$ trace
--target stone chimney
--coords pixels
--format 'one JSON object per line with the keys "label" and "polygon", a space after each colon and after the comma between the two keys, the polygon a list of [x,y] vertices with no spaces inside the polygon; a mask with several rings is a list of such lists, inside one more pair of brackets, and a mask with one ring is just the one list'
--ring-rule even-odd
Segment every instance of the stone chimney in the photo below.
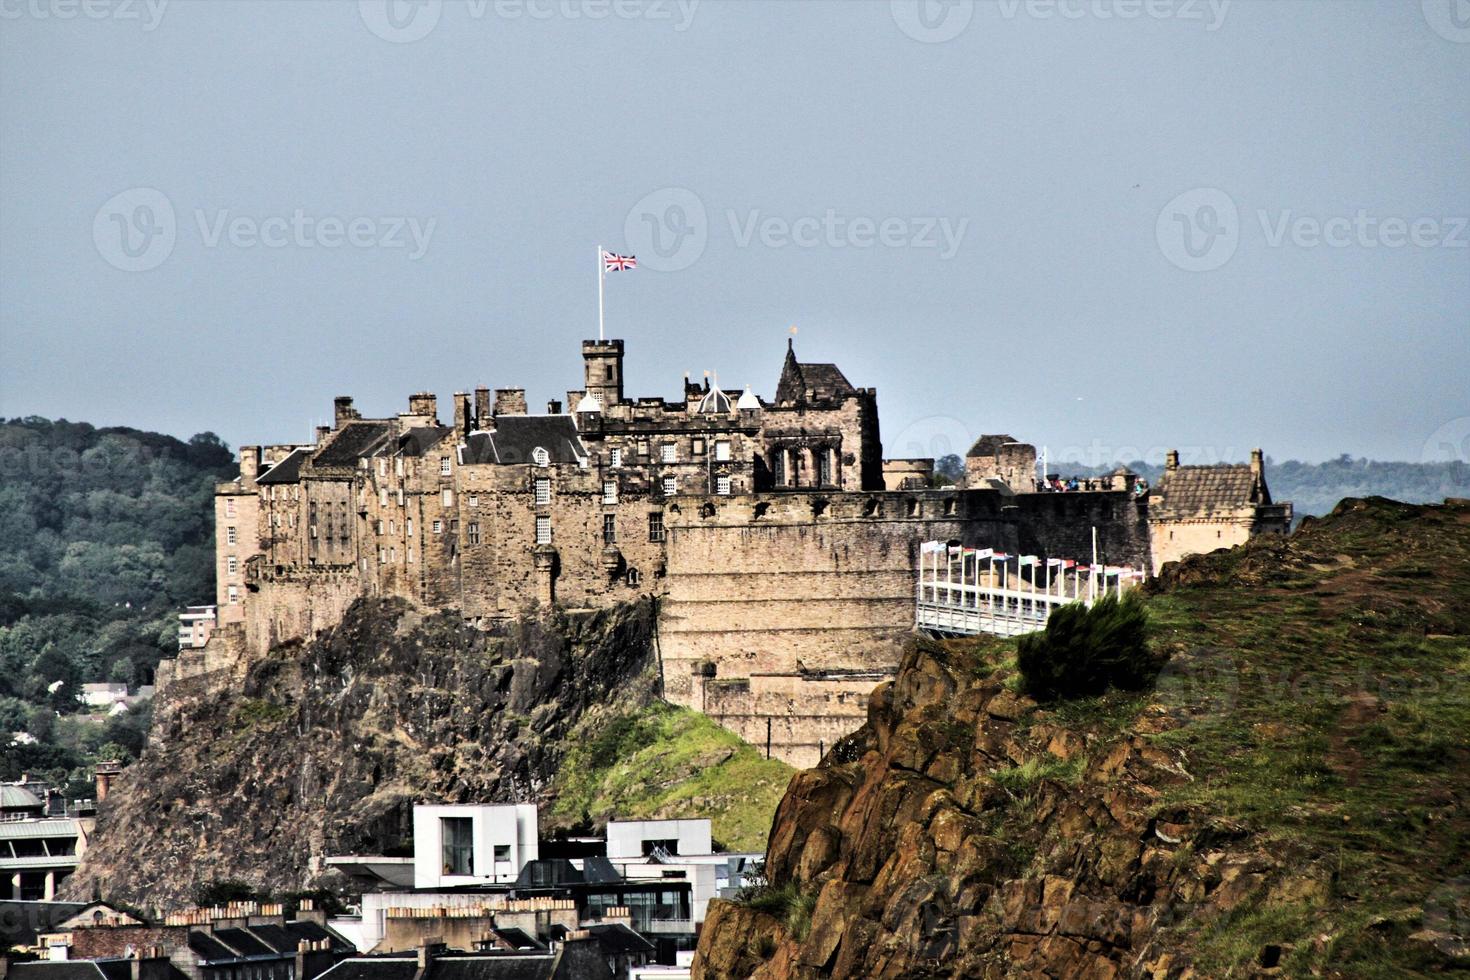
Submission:
{"label": "stone chimney", "polygon": [[508,388],[495,390],[494,415],[527,415],[528,411],[525,389],[521,388]]}
{"label": "stone chimney", "polygon": [[252,483],[259,474],[261,466],[262,447],[255,445],[251,446],[242,446],[240,452],[240,476],[243,483]]}
{"label": "stone chimney", "polygon": [[1263,476],[1264,470],[1264,461],[1262,449],[1257,448],[1252,450],[1250,460],[1250,471],[1254,477],[1259,478]]}
{"label": "stone chimney", "polygon": [[348,421],[361,418],[360,414],[353,406],[353,397],[344,395],[334,398],[334,427],[340,428]]}
{"label": "stone chimney", "polygon": [[165,955],[162,946],[153,945],[136,950],[130,962],[131,980],[171,980],[170,959]]}
{"label": "stone chimney", "polygon": [[558,415],[562,414],[562,403],[560,400],[552,399],[547,402],[547,415]]}
{"label": "stone chimney", "polygon": [[457,435],[462,436],[468,432],[470,402],[468,394],[464,392],[456,392],[453,397],[454,419],[454,428]]}
{"label": "stone chimney", "polygon": [[433,393],[421,392],[409,396],[409,408],[408,415],[424,417],[433,420],[437,420],[437,399]]}
{"label": "stone chimney", "polygon": [[331,426],[322,425],[315,427],[315,444],[319,446],[323,445],[332,431]]}
{"label": "stone chimney", "polygon": [[1179,469],[1179,454],[1178,450],[1171,450],[1167,452],[1165,467],[1166,471],[1173,471]]}
{"label": "stone chimney", "polygon": [[484,387],[476,387],[474,395],[474,425],[480,429],[488,429],[490,422],[491,413],[490,390]]}
{"label": "stone chimney", "polygon": [[121,765],[119,761],[112,760],[98,763],[94,769],[95,795],[96,802],[100,804],[107,798],[114,780],[121,775]]}

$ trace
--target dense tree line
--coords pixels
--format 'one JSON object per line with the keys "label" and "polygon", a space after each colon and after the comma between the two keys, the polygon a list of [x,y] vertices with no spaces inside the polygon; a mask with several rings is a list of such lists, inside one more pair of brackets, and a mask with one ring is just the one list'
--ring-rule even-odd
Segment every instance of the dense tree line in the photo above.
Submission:
{"label": "dense tree line", "polygon": [[210,602],[214,593],[212,487],[235,472],[231,451],[212,433],[202,433],[185,442],[161,434],[31,417],[0,423],[0,779],[14,779],[24,770],[58,782],[83,776],[88,765],[102,756],[137,756],[146,730],[146,713],[133,711],[98,724],[83,717],[81,684],[108,680],[135,686],[151,682],[159,659],[176,651],[177,613],[184,604]]}
{"label": "dense tree line", "polygon": [[[1343,498],[1379,496],[1413,504],[1438,503],[1448,497],[1470,497],[1470,462],[1415,463],[1373,461],[1344,454],[1332,460],[1315,464],[1291,460],[1279,462],[1267,457],[1266,479],[1274,500],[1294,502],[1297,517],[1327,515]],[[1113,471],[1119,464],[1092,466],[1056,460],[1048,469],[1065,477],[1099,476]],[[935,485],[955,484],[963,473],[963,460],[955,454],[936,462]],[[1155,485],[1165,469],[1162,465],[1136,460],[1123,465]]]}

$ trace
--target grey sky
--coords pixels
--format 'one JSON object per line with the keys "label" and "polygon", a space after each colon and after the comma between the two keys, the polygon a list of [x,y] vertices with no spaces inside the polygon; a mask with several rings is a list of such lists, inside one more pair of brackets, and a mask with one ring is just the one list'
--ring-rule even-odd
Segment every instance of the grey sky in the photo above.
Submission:
{"label": "grey sky", "polygon": [[1113,0],[932,4],[781,2],[526,0],[431,4],[337,2],[0,0],[0,415],[38,414],[188,433],[212,428],[232,443],[304,439],[342,392],[370,413],[400,412],[410,391],[525,385],[534,407],[579,384],[578,340],[597,333],[595,246],[637,252],[645,268],[607,280],[608,334],[627,339],[629,393],[675,397],[685,370],[771,396],[791,324],[803,359],[837,361],[855,384],[879,388],[887,455],[931,455],[988,430],[1106,459],[1181,447],[1194,458],[1241,457],[1257,443],[1278,459],[1358,454],[1412,460],[1470,430],[1470,0],[1383,2]]}

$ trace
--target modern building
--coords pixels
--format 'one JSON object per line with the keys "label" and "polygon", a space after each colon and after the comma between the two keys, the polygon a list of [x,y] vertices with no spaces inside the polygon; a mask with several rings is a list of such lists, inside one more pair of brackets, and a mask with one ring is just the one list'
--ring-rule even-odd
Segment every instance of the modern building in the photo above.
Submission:
{"label": "modern building", "polygon": [[0,900],[52,901],[61,883],[75,871],[94,825],[95,807],[91,801],[65,801],[59,792],[40,784],[24,780],[14,783],[0,783]]}

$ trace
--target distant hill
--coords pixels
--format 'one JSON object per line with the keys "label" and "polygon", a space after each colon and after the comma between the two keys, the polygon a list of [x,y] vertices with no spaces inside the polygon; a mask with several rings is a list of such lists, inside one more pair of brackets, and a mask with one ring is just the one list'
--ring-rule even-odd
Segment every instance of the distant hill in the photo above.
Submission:
{"label": "distant hill", "polygon": [[[183,604],[209,602],[214,594],[212,485],[235,471],[231,452],[213,433],[200,433],[186,442],[157,433],[30,417],[0,422],[0,779],[13,779],[23,771],[57,782],[84,777],[86,764],[111,740],[134,755],[140,747],[142,723],[85,726],[68,723],[79,708],[80,684],[95,681],[150,683],[159,658],[176,648],[176,613]],[[35,744],[11,744],[13,732],[27,732]]]}
{"label": "distant hill", "polygon": [[[1333,460],[1320,463],[1309,463],[1292,460],[1280,462],[1267,457],[1266,477],[1274,500],[1294,502],[1297,517],[1327,515],[1344,499],[1378,496],[1413,504],[1439,503],[1448,497],[1470,497],[1470,462],[1422,463],[1373,461],[1344,454]],[[1119,464],[1113,463],[1094,467],[1061,461],[1049,467],[1051,471],[1069,475],[1097,475],[1113,471]],[[1123,464],[1155,484],[1163,471],[1163,467],[1137,460]]]}

